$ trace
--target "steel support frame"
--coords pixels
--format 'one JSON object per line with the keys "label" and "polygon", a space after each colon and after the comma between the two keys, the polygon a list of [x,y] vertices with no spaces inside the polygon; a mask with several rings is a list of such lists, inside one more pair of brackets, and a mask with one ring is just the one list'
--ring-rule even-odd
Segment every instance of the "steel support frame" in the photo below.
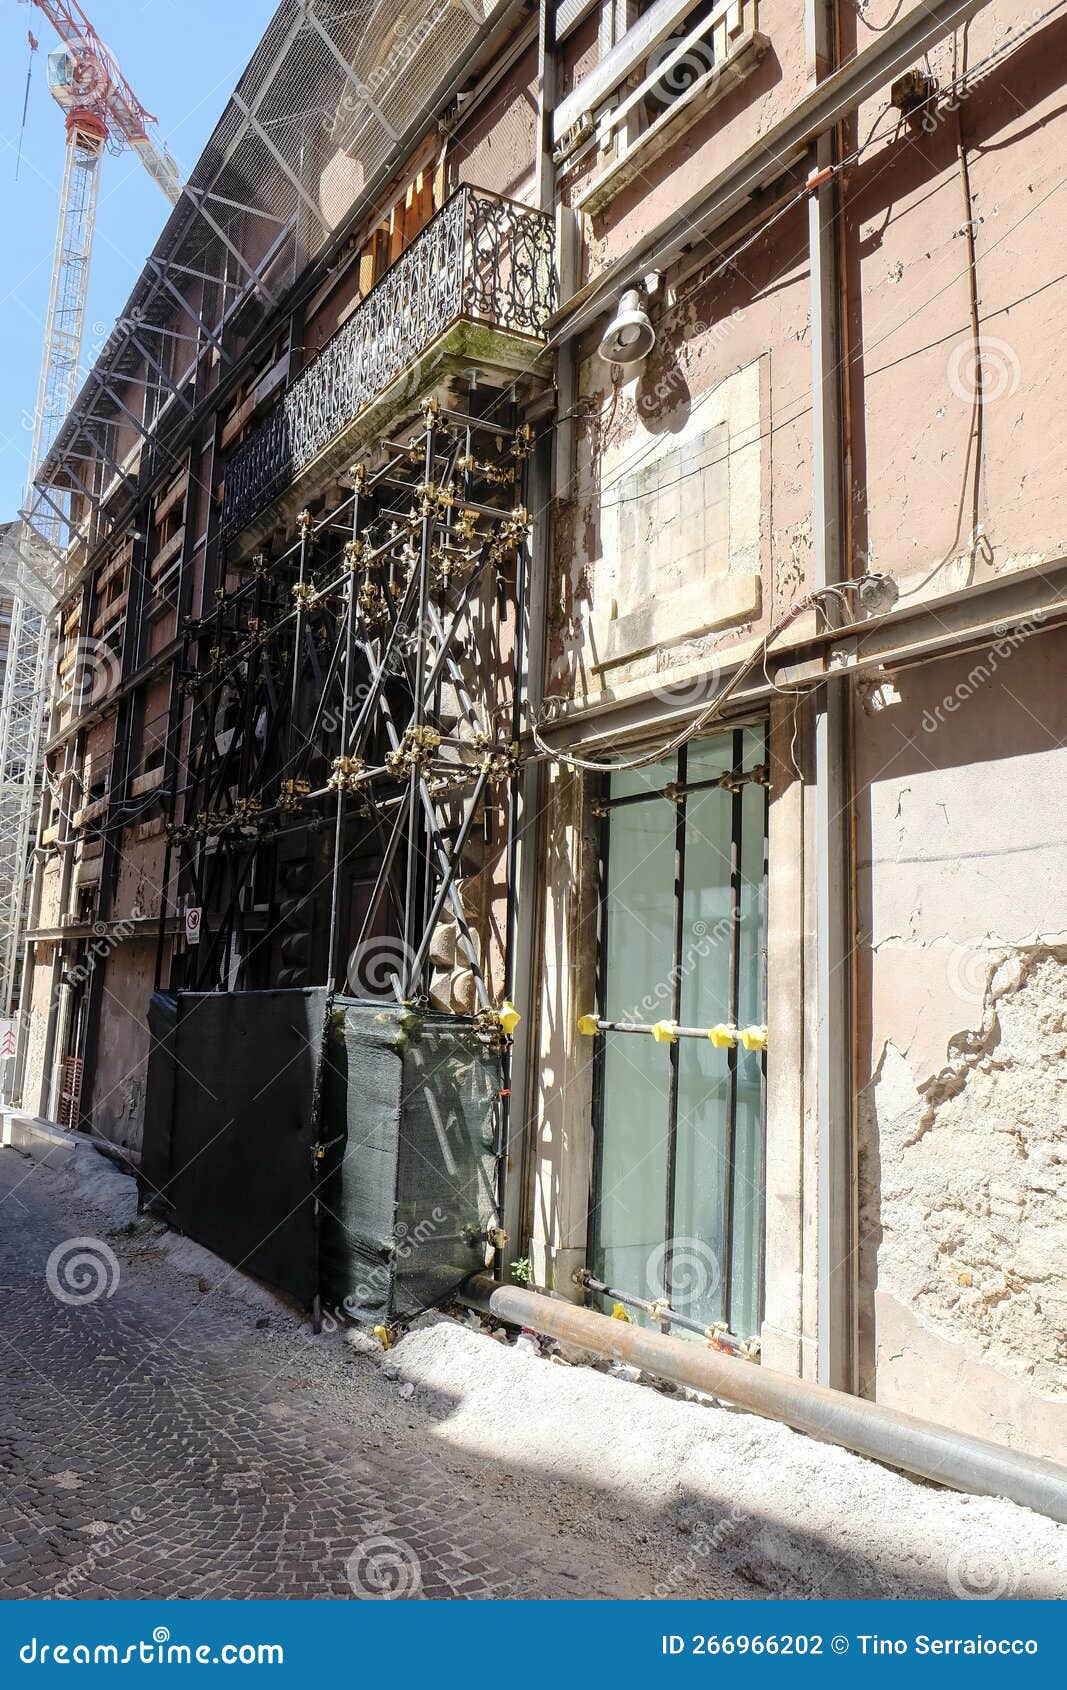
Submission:
{"label": "steel support frame", "polygon": [[[404,1002],[430,1002],[431,946],[438,922],[449,908],[482,1014],[492,1018],[513,977],[505,941],[502,969],[489,969],[461,892],[466,848],[491,809],[513,814],[518,774],[516,702],[526,667],[520,601],[525,595],[528,518],[522,501],[530,433],[492,420],[447,411],[429,399],[410,438],[384,443],[382,459],[352,468],[353,492],[297,519],[298,535],[272,560],[258,554],[223,577],[210,612],[187,626],[181,684],[194,695],[192,746],[182,788],[177,760],[172,771],[170,839],[178,864],[175,898],[203,910],[200,943],[186,965],[185,986],[228,990],[237,948],[242,958],[237,984],[248,984],[246,965],[261,939],[241,935],[251,887],[275,872],[269,855],[289,832],[330,829],[333,837],[325,975],[331,987],[346,985],[342,884],[346,865],[359,849],[377,877],[359,932],[347,936],[357,951],[371,942],[385,898],[400,942],[376,984]],[[481,687],[464,668],[463,644],[488,639],[498,653],[501,600],[514,608],[515,625],[508,662]],[[162,979],[167,908],[161,910],[157,979]],[[504,933],[514,927],[509,874]],[[501,856],[514,868],[510,830]],[[366,996],[362,981],[352,977],[348,989]]]}

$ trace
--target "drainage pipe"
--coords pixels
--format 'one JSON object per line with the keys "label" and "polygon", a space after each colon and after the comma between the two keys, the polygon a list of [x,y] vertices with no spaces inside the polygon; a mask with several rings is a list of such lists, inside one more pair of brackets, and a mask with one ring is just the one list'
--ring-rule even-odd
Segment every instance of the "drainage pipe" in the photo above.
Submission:
{"label": "drainage pipe", "polygon": [[1001,1497],[1067,1524],[1067,1468],[835,1390],[728,1357],[720,1352],[536,1292],[479,1276],[466,1283],[463,1302],[496,1318],[587,1349],[689,1387],[887,1465],[961,1491]]}

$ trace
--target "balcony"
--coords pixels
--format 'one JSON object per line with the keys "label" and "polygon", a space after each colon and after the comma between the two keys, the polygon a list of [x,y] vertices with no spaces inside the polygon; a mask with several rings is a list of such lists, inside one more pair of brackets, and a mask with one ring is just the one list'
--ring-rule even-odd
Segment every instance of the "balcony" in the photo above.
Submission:
{"label": "balcony", "polygon": [[396,261],[231,459],[226,472],[222,533],[226,540],[243,533],[263,509],[288,489],[294,490],[339,465],[354,449],[447,374],[474,365],[510,378],[542,369],[546,326],[555,302],[552,216],[488,192],[466,186],[459,188]]}

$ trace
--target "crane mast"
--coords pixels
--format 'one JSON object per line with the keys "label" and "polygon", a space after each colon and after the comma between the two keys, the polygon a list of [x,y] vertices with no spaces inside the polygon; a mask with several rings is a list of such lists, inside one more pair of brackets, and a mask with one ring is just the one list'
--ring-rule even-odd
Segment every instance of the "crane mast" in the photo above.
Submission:
{"label": "crane mast", "polygon": [[[37,400],[34,412],[26,502],[19,522],[7,530],[0,554],[0,590],[13,599],[4,683],[0,699],[0,1009],[9,1022],[19,995],[31,843],[43,739],[50,701],[52,612],[62,589],[62,561],[67,538],[66,501],[53,493],[48,504],[33,500],[35,479],[77,394],[102,159],[109,144],[129,144],[173,205],[182,193],[175,161],[154,140],[148,126],[156,121],[137,98],[76,0],[31,0],[52,22],[64,45],[48,54],[48,88],[66,116],[66,148]],[[4,1094],[9,1093],[12,1064],[6,1060]],[[14,1052],[0,1048],[0,1061]]]}

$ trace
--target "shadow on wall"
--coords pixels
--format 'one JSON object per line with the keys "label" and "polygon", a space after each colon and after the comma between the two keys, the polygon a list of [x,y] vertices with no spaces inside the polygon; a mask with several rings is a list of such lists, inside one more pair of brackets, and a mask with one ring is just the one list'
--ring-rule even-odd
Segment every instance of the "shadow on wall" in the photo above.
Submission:
{"label": "shadow on wall", "polygon": [[897,679],[902,698],[874,717],[858,716],[857,890],[860,1048],[868,1076],[858,1099],[862,1390],[883,1402],[910,1409],[1035,1453],[1059,1456],[1067,1439],[1067,1292],[1062,1269],[1067,1198],[1067,1130],[1061,1101],[1067,1078],[1067,934],[1060,890],[1067,881],[1067,706],[1060,685],[1067,633],[1037,633],[996,663],[982,651],[905,672]]}

